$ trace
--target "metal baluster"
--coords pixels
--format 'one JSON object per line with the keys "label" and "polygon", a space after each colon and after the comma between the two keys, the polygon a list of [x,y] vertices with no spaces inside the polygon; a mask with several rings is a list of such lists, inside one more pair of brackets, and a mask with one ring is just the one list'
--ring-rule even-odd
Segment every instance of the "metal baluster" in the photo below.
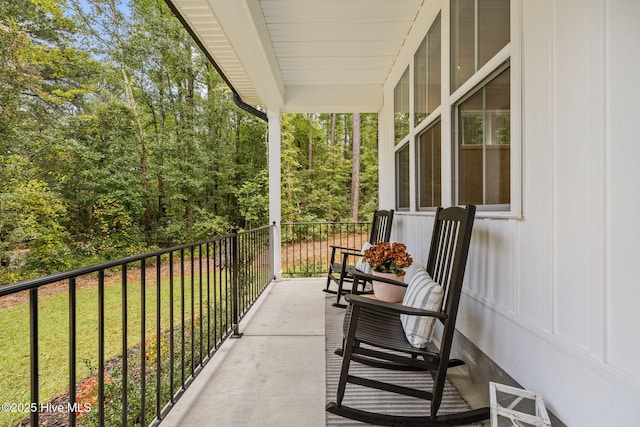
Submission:
{"label": "metal baluster", "polygon": [[239,279],[238,270],[239,266],[238,253],[238,229],[235,225],[232,230],[231,242],[232,268],[232,281],[231,285],[232,289],[231,295],[232,301],[232,329],[233,327],[232,338],[239,338],[243,335],[239,331],[239,304],[238,283]]}
{"label": "metal baluster", "polygon": [[161,412],[161,256],[157,254],[156,261],[156,416],[158,420],[162,419]]}
{"label": "metal baluster", "polygon": [[[30,312],[30,360],[31,382],[31,405],[39,405],[39,384],[38,335],[38,288],[33,288],[29,290],[30,302],[29,308]],[[31,426],[37,426],[39,418],[39,408],[34,408],[37,410],[31,410],[30,415],[30,420]]]}
{"label": "metal baluster", "polygon": [[122,426],[125,427],[128,425],[128,350],[128,335],[127,331],[128,325],[127,278],[127,264],[122,264],[122,278],[121,283],[122,291],[122,381],[123,385],[122,392],[122,399],[123,403],[122,412]]}
{"label": "metal baluster", "polygon": [[186,348],[185,343],[185,287],[184,264],[184,249],[180,249],[181,277],[181,387],[184,387],[185,381],[185,352]]}
{"label": "metal baluster", "polygon": [[174,262],[173,255],[173,251],[169,253],[169,295],[170,293],[169,301],[169,317],[170,319],[169,323],[170,327],[169,331],[170,335],[170,346],[169,350],[170,360],[170,397],[171,403],[175,403],[174,394],[175,394],[174,377],[174,321],[174,271],[173,266]]}
{"label": "metal baluster", "polygon": [[190,293],[191,291],[190,300],[190,307],[191,311],[190,315],[191,331],[190,337],[191,345],[191,377],[193,377],[195,368],[195,302],[195,278],[194,255],[194,248],[193,245],[190,249],[190,274],[191,278],[190,283]]}
{"label": "metal baluster", "polygon": [[69,427],[74,427],[76,424],[76,406],[70,406],[76,404],[76,361],[77,353],[76,330],[76,290],[75,286],[76,282],[75,277],[69,278],[69,400],[70,408],[68,422]]}
{"label": "metal baluster", "polygon": [[206,269],[207,291],[207,299],[206,297],[207,305],[207,353],[211,353],[211,308],[210,279],[211,275],[210,266],[210,242],[206,242]]}
{"label": "metal baluster", "polygon": [[146,263],[144,258],[141,261],[141,337],[140,350],[141,348],[140,356],[141,366],[140,370],[141,384],[140,411],[140,419],[142,427],[146,427],[146,342],[145,344],[146,338]]}
{"label": "metal baluster", "polygon": [[[218,326],[221,325],[221,314],[220,314],[218,297],[219,293],[218,290],[219,278],[217,269],[221,270],[221,261],[219,256],[220,248],[219,241],[213,241],[214,273],[213,277],[214,303],[214,347],[217,348],[218,346]],[[215,257],[217,257],[217,261],[215,261]],[[220,317],[220,323],[218,319],[219,319]]]}
{"label": "metal baluster", "polygon": [[198,255],[199,277],[199,317],[200,334],[199,332],[200,342],[199,355],[200,363],[199,363],[202,367],[203,353],[203,305],[203,278],[202,255],[202,245],[198,245]]}
{"label": "metal baluster", "polygon": [[104,390],[105,370],[105,346],[104,323],[104,270],[100,270],[98,273],[98,403],[99,407],[98,411],[99,419],[99,425],[104,426],[105,416],[104,418],[105,400]]}

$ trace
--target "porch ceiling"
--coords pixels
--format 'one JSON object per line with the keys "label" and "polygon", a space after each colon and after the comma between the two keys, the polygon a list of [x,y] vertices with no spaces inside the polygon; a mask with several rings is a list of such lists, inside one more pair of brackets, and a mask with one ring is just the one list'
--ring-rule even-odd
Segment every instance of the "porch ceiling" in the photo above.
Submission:
{"label": "porch ceiling", "polygon": [[166,0],[172,4],[245,102],[285,112],[378,112],[382,106],[382,87],[424,0]]}

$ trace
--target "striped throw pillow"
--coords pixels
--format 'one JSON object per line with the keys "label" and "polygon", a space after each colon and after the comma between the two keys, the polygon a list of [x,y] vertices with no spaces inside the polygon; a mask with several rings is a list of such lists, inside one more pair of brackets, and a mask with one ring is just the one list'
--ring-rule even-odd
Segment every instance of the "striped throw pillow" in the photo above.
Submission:
{"label": "striped throw pillow", "polygon": [[[360,257],[357,262],[355,266],[355,269],[362,272],[366,274],[371,274],[371,269],[369,263],[362,258],[364,257]],[[367,242],[363,245],[361,252],[361,254],[365,254],[364,253],[369,247],[373,246],[371,243]]]}
{"label": "striped throw pillow", "polygon": [[[402,304],[408,306],[436,312],[441,310],[444,292],[442,287],[432,279],[426,270],[421,269],[415,273],[408,286]],[[401,322],[406,336],[411,345],[417,348],[424,348],[431,339],[433,332],[436,318],[424,316],[416,316],[401,314]]]}

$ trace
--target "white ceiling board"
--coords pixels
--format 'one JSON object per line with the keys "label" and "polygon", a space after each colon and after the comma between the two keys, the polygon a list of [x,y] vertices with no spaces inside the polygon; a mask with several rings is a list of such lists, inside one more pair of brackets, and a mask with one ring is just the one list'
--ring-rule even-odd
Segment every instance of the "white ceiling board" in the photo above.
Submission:
{"label": "white ceiling board", "polygon": [[335,112],[362,111],[378,111],[382,105],[381,90],[414,22],[424,0],[171,0],[245,102],[283,111],[328,111],[333,107]]}

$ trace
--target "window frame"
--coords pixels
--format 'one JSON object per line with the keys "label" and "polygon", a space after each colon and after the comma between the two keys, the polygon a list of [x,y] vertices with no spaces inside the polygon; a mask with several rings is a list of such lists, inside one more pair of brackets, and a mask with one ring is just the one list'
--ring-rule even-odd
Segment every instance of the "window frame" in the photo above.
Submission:
{"label": "window frame", "polygon": [[[403,143],[399,143],[394,153],[395,202],[395,209],[398,211],[405,211],[407,212],[411,210],[411,175],[410,171],[411,159],[411,153],[409,141],[403,140]],[[406,171],[407,176],[406,177],[407,193],[406,197],[407,201],[407,206],[400,206],[401,198],[405,195],[401,193],[402,188],[401,184],[404,177],[400,177],[401,166],[400,163],[401,159],[400,156],[404,154],[405,150],[407,158]]]}
{"label": "window frame", "polygon": [[[482,11],[478,1],[473,2],[473,14],[472,18],[473,24],[473,30],[466,33],[472,35],[472,39],[459,38],[454,44],[454,29],[451,23],[454,18],[453,9],[453,3],[457,0],[449,0],[449,12],[450,16],[449,23],[449,40],[450,54],[448,59],[449,63],[449,77],[450,85],[449,92],[452,93],[458,89],[492,59],[482,59],[481,42],[487,41],[480,38],[484,22],[480,18]],[[454,64],[462,65],[459,57],[454,60],[454,55],[459,52],[453,48],[454,45],[461,46],[466,42],[472,44],[473,56],[471,59],[472,67],[471,74],[459,82],[454,77],[455,69]],[[509,30],[510,36],[508,41],[505,46],[510,44],[513,33],[511,24],[513,17],[511,13],[509,15]],[[513,8],[512,1],[506,0],[501,0],[510,3],[509,8]],[[499,51],[494,53],[493,58]],[[461,2],[465,0],[458,0]]]}
{"label": "window frame", "polygon": [[[413,54],[413,63],[412,74],[410,78],[413,82],[413,112],[411,115],[413,126],[417,127],[428,119],[439,108],[442,103],[442,57],[443,53],[442,44],[442,14],[438,13],[423,38],[420,44]],[[437,86],[437,94],[438,102],[435,106],[430,104],[433,94],[431,90],[431,72],[434,58],[430,54],[431,49],[437,47],[439,54],[436,65],[439,70]],[[424,91],[418,98],[417,91],[418,83],[424,84]],[[421,68],[417,65],[418,60],[424,61],[423,75],[417,72]],[[416,111],[418,107],[422,108],[426,111],[419,113]],[[420,100],[424,101],[424,105],[418,105]],[[425,57],[420,57],[418,53],[422,53]]]}
{"label": "window frame", "polygon": [[[393,111],[394,144],[397,146],[402,144],[403,140],[411,133],[412,123],[412,107],[411,103],[412,95],[412,86],[411,79],[413,71],[411,66],[407,65],[404,71],[394,87],[393,94],[394,94]],[[406,111],[398,111],[399,106],[400,107],[404,108],[406,103]],[[400,130],[404,131],[407,130],[400,136],[398,132]],[[406,115],[406,117],[402,117],[401,120],[397,117],[400,115]],[[403,101],[401,106],[398,105],[399,101]],[[406,93],[404,93],[404,89],[406,86]]]}
{"label": "window frame", "polygon": [[[451,94],[450,90],[451,44],[451,1],[445,1],[442,5],[429,11],[415,28],[421,28],[407,38],[407,50],[399,55],[405,59],[397,63],[391,73],[395,77],[385,85],[385,99],[384,116],[389,118],[382,123],[381,133],[389,136],[390,140],[384,151],[395,156],[380,159],[381,171],[386,170],[394,174],[394,186],[382,185],[381,197],[392,197],[395,205],[398,199],[395,153],[409,144],[410,188],[410,213],[420,215],[433,215],[431,211],[419,208],[419,198],[417,154],[417,136],[423,132],[437,120],[441,120],[442,190],[442,206],[459,205],[457,194],[457,176],[455,153],[456,148],[453,106],[457,103],[498,68],[507,63],[510,68],[510,186],[510,205],[496,209],[496,205],[478,205],[476,216],[484,218],[500,218],[521,219],[523,214],[523,182],[522,89],[522,0],[510,0],[510,41]],[[414,56],[420,45],[439,16],[441,27],[441,104],[420,123],[413,123],[414,74],[410,74],[410,126],[409,135],[394,144],[394,88],[407,66],[414,72]],[[392,189],[395,193],[386,193]]]}
{"label": "window frame", "polygon": [[[415,143],[416,186],[415,196],[416,198],[416,211],[431,212],[435,211],[438,206],[441,206],[444,198],[443,189],[443,178],[442,161],[443,155],[442,148],[442,133],[443,133],[441,117],[438,116],[429,122],[420,132],[416,134]],[[422,148],[421,137],[438,125],[440,126],[440,155],[439,159],[440,165],[440,192],[439,196],[441,204],[432,206],[422,206],[422,173],[423,169],[422,158]]]}
{"label": "window frame", "polygon": [[[451,106],[452,114],[452,123],[451,127],[452,139],[452,150],[453,166],[452,171],[453,189],[453,197],[456,204],[460,203],[460,159],[461,139],[459,134],[460,130],[460,115],[458,111],[459,107],[466,101],[488,86],[492,81],[508,69],[511,76],[510,62],[506,61],[494,70],[486,77]],[[513,174],[511,172],[510,177],[510,203],[506,204],[480,204],[476,205],[478,210],[484,211],[507,212],[511,212],[512,203],[511,199],[513,192],[511,188],[513,184],[511,180]],[[513,168],[513,157],[510,152],[510,172]],[[486,187],[485,177],[485,172],[483,169],[483,189]],[[483,139],[482,148],[484,152],[487,145]],[[513,110],[510,105],[510,112],[509,117],[511,118],[513,114]],[[510,94],[512,91],[512,81],[510,84]],[[510,137],[514,136],[510,128]],[[487,197],[483,190],[483,199]],[[510,150],[514,143],[510,143]]]}
{"label": "window frame", "polygon": [[[458,172],[456,168],[457,163],[455,157],[456,144],[453,133],[455,129],[453,106],[458,103],[497,70],[506,64],[510,69],[510,104],[511,108],[510,121],[511,126],[510,133],[511,148],[510,157],[510,206],[499,209],[497,205],[478,205],[476,215],[480,217],[497,218],[522,218],[523,177],[522,122],[522,55],[521,34],[522,22],[521,18],[522,10],[522,0],[511,0],[510,5],[510,42],[449,96],[447,104],[443,106],[450,115],[451,125],[450,139],[451,157],[450,170],[452,204],[460,204],[456,192]],[[450,38],[446,42],[451,43]],[[451,65],[448,60],[447,65]]]}

